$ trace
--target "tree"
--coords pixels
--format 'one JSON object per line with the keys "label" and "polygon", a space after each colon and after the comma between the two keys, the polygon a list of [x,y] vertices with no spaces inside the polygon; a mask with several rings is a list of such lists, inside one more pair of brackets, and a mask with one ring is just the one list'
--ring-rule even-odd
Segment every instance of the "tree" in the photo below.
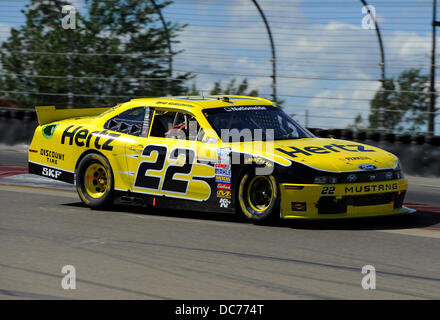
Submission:
{"label": "tree", "polygon": [[[236,87],[236,79],[234,78],[227,84],[224,90],[221,85],[221,81],[215,82],[213,87],[208,94],[215,95],[221,95],[219,94],[232,95],[258,96],[258,90],[254,89],[248,92],[249,85],[247,79],[243,79],[241,83]],[[190,88],[187,88],[187,94],[192,96],[201,95],[201,90],[198,89],[195,82],[193,82]]]}
{"label": "tree", "polygon": [[236,79],[234,78],[226,85],[225,89],[222,89],[220,81],[214,83],[214,86],[210,93],[214,95],[222,94],[229,95],[239,95],[254,96],[258,96],[258,90],[254,89],[248,92],[247,91],[249,87],[249,86],[248,82],[246,78],[242,80],[242,82],[236,86]]}
{"label": "tree", "polygon": [[379,111],[381,106],[385,106],[383,121],[384,127],[390,131],[407,132],[411,132],[420,131],[427,120],[427,114],[429,103],[429,90],[428,75],[420,75],[421,69],[410,69],[402,72],[396,80],[390,79],[385,80],[385,96],[383,97],[380,89],[370,103],[369,127],[375,129],[380,128],[380,115]]}
{"label": "tree", "polygon": [[[117,0],[113,1],[85,0],[85,14],[76,13],[77,28],[70,32],[74,49],[69,61],[69,44],[66,31],[62,27],[60,13],[53,0],[32,0],[23,11],[27,22],[17,29],[13,28],[10,37],[1,45],[0,60],[1,65],[0,82],[0,90],[6,91],[7,97],[20,101],[23,106],[30,107],[40,104],[66,105],[69,88],[69,76],[73,77],[75,104],[85,106],[113,104],[134,97],[163,96],[168,94],[175,95],[183,94],[186,90],[184,82],[192,77],[188,72],[169,79],[168,58],[166,36],[156,10],[150,1],[136,0]],[[168,22],[169,34],[174,43],[178,34],[185,26]],[[171,1],[157,1],[159,8],[163,9],[172,3]],[[69,3],[65,1],[58,0],[61,6]],[[29,92],[24,94],[12,92]]]}
{"label": "tree", "polygon": [[191,87],[192,88],[188,89],[187,94],[191,96],[198,96],[200,94],[196,86],[196,84],[197,83],[193,82]]}
{"label": "tree", "polygon": [[354,129],[356,130],[363,129],[362,123],[363,121],[362,115],[360,113],[355,117],[354,122],[354,123],[348,126],[347,125],[347,129]]}
{"label": "tree", "polygon": [[[223,94],[238,95],[253,96],[257,97],[259,93],[257,89],[254,89],[248,92],[249,86],[248,81],[245,77],[242,81],[237,87],[236,84],[236,79],[234,78],[226,85],[225,89],[222,89],[221,82],[219,81],[214,83],[214,86],[210,93],[214,95],[215,94]],[[274,101],[276,105],[282,107],[285,101],[277,99],[277,101]]]}
{"label": "tree", "polygon": [[[258,97],[259,93],[257,89],[253,89],[248,92],[249,84],[246,78],[242,80],[243,81],[236,86],[236,79],[234,78],[228,83],[227,83],[225,88],[222,88],[221,81],[215,82],[213,87],[210,91],[210,95],[218,95],[222,94],[229,95],[238,95],[251,96]],[[200,90],[197,89],[195,82],[192,83],[191,88],[187,88],[187,94],[192,95],[200,95]],[[281,108],[284,102],[284,100],[278,100],[274,102]]]}

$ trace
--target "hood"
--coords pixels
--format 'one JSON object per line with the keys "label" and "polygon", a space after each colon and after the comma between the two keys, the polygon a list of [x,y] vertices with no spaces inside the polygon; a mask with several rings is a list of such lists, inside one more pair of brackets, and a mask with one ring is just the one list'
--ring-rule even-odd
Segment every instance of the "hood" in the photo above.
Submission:
{"label": "hood", "polygon": [[238,143],[232,143],[231,146],[234,151],[243,152],[261,156],[284,166],[288,166],[293,162],[297,162],[318,170],[332,172],[363,171],[359,166],[366,165],[372,165],[379,169],[386,169],[393,168],[397,165],[398,161],[397,157],[388,152],[376,147],[356,142],[336,139],[314,138],[303,138],[301,139],[271,141],[261,141]]}

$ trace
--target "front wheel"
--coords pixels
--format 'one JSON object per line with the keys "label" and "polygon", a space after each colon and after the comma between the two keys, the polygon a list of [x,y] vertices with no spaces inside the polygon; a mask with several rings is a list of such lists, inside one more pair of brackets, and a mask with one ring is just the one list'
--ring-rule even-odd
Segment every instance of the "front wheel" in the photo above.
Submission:
{"label": "front wheel", "polygon": [[84,203],[92,208],[102,208],[110,204],[112,200],[114,182],[113,179],[113,174],[107,159],[101,155],[95,153],[86,155],[80,162],[76,174],[76,189],[81,199]]}
{"label": "front wheel", "polygon": [[253,175],[250,173],[245,173],[241,179],[238,190],[238,200],[241,211],[247,219],[253,222],[266,222],[275,220],[279,218],[279,199],[280,199],[277,180],[273,175]]}

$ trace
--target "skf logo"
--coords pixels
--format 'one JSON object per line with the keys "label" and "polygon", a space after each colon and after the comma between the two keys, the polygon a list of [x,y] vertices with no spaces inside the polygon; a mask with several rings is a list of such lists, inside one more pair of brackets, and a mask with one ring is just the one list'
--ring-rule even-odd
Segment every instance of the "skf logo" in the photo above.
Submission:
{"label": "skf logo", "polygon": [[43,167],[42,171],[42,175],[45,176],[53,178],[58,179],[62,172],[57,170],[45,167]]}
{"label": "skf logo", "polygon": [[217,197],[220,198],[225,198],[230,199],[231,197],[231,193],[230,191],[222,190],[217,190]]}
{"label": "skf logo", "polygon": [[80,147],[87,146],[85,147],[89,148],[91,143],[92,137],[94,137],[94,147],[97,149],[112,151],[114,147],[110,145],[115,139],[120,136],[119,134],[107,133],[107,130],[99,131],[94,131],[90,133],[88,129],[80,129],[83,127],[79,126],[73,129],[73,124],[65,129],[62,135],[61,140],[61,144],[65,144],[67,139],[69,145],[75,144]]}

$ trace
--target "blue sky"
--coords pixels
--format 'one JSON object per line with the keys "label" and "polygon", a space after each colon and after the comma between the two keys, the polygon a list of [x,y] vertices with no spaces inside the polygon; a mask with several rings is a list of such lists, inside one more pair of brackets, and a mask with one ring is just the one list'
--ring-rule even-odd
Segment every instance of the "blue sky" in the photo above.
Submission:
{"label": "blue sky", "polygon": [[[308,125],[318,127],[344,127],[353,122],[353,118],[359,113],[366,119],[369,109],[369,101],[380,86],[379,50],[375,31],[362,29],[361,25],[363,17],[361,1],[343,1],[339,0],[317,1],[258,0],[271,25],[275,41],[277,58],[279,98],[285,100],[285,111],[296,115],[297,120],[304,123],[306,109],[309,115]],[[181,43],[174,45],[175,50],[180,49],[185,51],[175,59],[175,70],[197,72],[196,84],[199,89],[210,90],[215,81],[221,80],[224,84],[234,77],[238,80],[248,78],[252,88],[258,89],[261,96],[271,98],[271,58],[268,38],[262,21],[251,0],[178,0],[164,11],[165,19],[189,25],[179,36]],[[385,46],[387,75],[394,77],[407,68],[420,68],[427,74],[430,61],[432,0],[384,0],[367,2],[375,7]],[[0,39],[5,39],[9,26],[18,26],[25,21],[20,11],[28,1],[21,0],[11,1],[0,0]],[[81,7],[83,0],[77,0],[75,5]]]}

